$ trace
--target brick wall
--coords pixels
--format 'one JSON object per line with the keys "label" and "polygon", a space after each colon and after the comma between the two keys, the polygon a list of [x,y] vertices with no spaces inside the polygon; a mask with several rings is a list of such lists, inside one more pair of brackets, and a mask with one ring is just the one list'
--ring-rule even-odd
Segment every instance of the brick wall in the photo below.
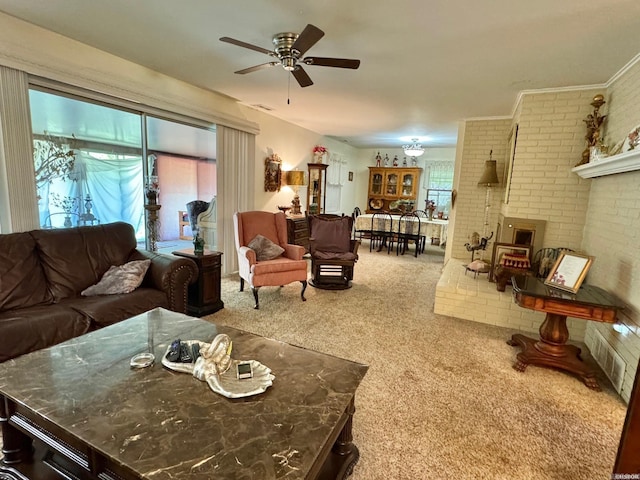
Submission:
{"label": "brick wall", "polygon": [[[484,169],[485,161],[489,159],[489,152],[493,150],[492,158],[497,161],[498,178],[502,177],[503,164],[507,145],[507,138],[511,124],[511,119],[488,119],[486,120],[475,120],[466,122],[462,147],[462,151],[458,156],[456,171],[459,172],[454,182],[457,193],[454,216],[455,228],[450,229],[447,244],[453,258],[470,260],[471,254],[464,246],[473,232],[478,232],[482,237],[484,224],[486,187],[477,186]],[[491,203],[488,234],[494,230],[497,224],[502,194],[502,186],[492,188]],[[490,248],[484,253],[486,259],[490,260],[491,255]]]}
{"label": "brick wall", "polygon": [[[585,343],[592,344],[594,330],[598,330],[625,361],[627,365],[621,396],[628,402],[640,356],[640,171],[591,178],[591,191],[587,211],[583,245],[584,250],[596,258],[588,276],[600,286],[615,293],[628,306],[618,317],[619,323],[614,330],[613,325],[588,322]],[[605,142],[611,146],[623,139],[629,131],[640,124],[640,61],[612,81],[605,96],[607,103],[603,109],[608,115],[605,125]]]}
{"label": "brick wall", "polygon": [[[585,145],[585,118],[594,109],[590,104],[595,94],[604,94],[607,102],[601,113],[608,114],[604,138],[608,145],[615,145],[640,123],[640,61],[635,63],[612,80],[607,88],[523,93],[513,120],[470,120],[464,124],[464,137],[459,143],[457,178],[458,201],[456,205],[454,234],[449,237],[452,258],[467,260],[471,257],[463,246],[472,231],[482,232],[484,213],[484,189],[477,186],[488,151],[493,148],[498,165],[498,176],[502,180],[506,164],[507,138],[514,122],[519,126],[508,204],[500,203],[504,196],[504,184],[494,190],[490,223],[493,227],[497,222],[497,210],[507,216],[543,219],[547,221],[544,243],[545,247],[566,246],[595,256],[595,261],[588,276],[588,281],[614,293],[627,305],[615,325],[569,319],[572,340],[584,340],[588,347],[594,343],[594,331],[598,330],[623,359],[627,366],[621,393],[622,398],[628,402],[640,357],[640,171],[610,175],[593,179],[582,179],[570,170],[580,161]],[[535,331],[537,320],[526,315],[517,316],[509,302],[503,303],[487,289],[481,294],[469,288],[462,288],[465,279],[459,283],[441,281],[436,294],[435,312],[528,331]],[[475,309],[472,318],[468,314],[468,295],[473,295],[484,302]]]}
{"label": "brick wall", "polygon": [[507,216],[546,220],[544,247],[565,247],[580,250],[589,195],[590,181],[582,179],[570,171],[580,160],[585,146],[585,128],[583,120],[592,109],[590,103],[594,95],[603,90],[576,90],[526,94],[522,95],[519,113],[515,120],[518,124],[518,135],[512,174],[509,203],[502,205],[502,211]]}

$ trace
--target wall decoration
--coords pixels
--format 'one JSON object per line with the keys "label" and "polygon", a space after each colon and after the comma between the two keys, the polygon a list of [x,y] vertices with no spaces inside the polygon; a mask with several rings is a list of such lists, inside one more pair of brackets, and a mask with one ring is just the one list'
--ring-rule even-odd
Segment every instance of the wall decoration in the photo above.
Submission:
{"label": "wall decoration", "polygon": [[571,252],[562,252],[549,274],[544,283],[549,286],[576,293],[580,287],[590,267],[594,260],[593,256],[583,255]]}
{"label": "wall decoration", "polygon": [[354,173],[351,171],[349,171],[348,174],[348,181],[353,181]]}
{"label": "wall decoration", "polygon": [[575,165],[576,167],[590,162],[591,148],[594,147],[601,151],[606,151],[602,142],[601,133],[601,127],[608,115],[600,115],[599,110],[606,102],[602,94],[597,94],[593,99],[590,105],[594,107],[593,112],[588,115],[584,121],[587,128],[587,132],[585,136],[586,143],[586,147],[582,154],[581,161]]}
{"label": "wall decoration", "polygon": [[278,155],[275,153],[265,159],[265,175],[264,184],[265,192],[273,192],[280,191],[281,183],[281,168],[282,162]]}

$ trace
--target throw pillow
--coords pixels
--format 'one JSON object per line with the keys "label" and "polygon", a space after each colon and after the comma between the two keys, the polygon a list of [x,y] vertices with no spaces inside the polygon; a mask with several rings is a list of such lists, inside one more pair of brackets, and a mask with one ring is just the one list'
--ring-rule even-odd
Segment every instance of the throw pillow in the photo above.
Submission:
{"label": "throw pillow", "polygon": [[98,283],[85,289],[81,293],[82,296],[90,296],[129,293],[140,286],[152,260],[139,260],[137,261],[132,261],[120,266],[111,266]]}
{"label": "throw pillow", "polygon": [[255,251],[257,260],[260,261],[272,260],[280,256],[285,250],[280,246],[276,244],[269,239],[263,236],[258,234],[249,242],[248,247]]}

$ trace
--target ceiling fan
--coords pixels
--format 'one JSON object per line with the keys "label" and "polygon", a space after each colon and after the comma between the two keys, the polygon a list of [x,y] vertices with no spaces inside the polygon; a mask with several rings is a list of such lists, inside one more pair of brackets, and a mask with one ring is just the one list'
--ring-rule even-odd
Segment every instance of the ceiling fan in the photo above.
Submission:
{"label": "ceiling fan", "polygon": [[358,69],[361,60],[323,57],[300,57],[324,36],[324,32],[314,25],[308,24],[300,34],[285,32],[274,35],[272,41],[275,47],[274,51],[228,37],[220,37],[221,41],[263,53],[278,59],[278,61],[269,62],[234,72],[238,74],[245,74],[281,64],[286,71],[291,72],[301,87],[313,86],[313,81],[300,64],[353,69]]}

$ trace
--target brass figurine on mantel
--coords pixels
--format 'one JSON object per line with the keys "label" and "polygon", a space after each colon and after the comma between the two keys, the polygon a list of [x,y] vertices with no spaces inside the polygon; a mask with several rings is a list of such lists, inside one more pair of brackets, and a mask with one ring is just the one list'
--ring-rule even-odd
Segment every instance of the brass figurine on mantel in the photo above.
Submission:
{"label": "brass figurine on mantel", "polygon": [[575,167],[589,163],[591,148],[593,147],[604,148],[602,141],[600,128],[608,115],[599,115],[599,110],[606,102],[603,95],[599,94],[593,97],[591,104],[594,108],[593,112],[587,116],[587,117],[584,121],[587,127],[587,131],[585,138],[587,144],[586,148],[583,152],[581,161]]}

